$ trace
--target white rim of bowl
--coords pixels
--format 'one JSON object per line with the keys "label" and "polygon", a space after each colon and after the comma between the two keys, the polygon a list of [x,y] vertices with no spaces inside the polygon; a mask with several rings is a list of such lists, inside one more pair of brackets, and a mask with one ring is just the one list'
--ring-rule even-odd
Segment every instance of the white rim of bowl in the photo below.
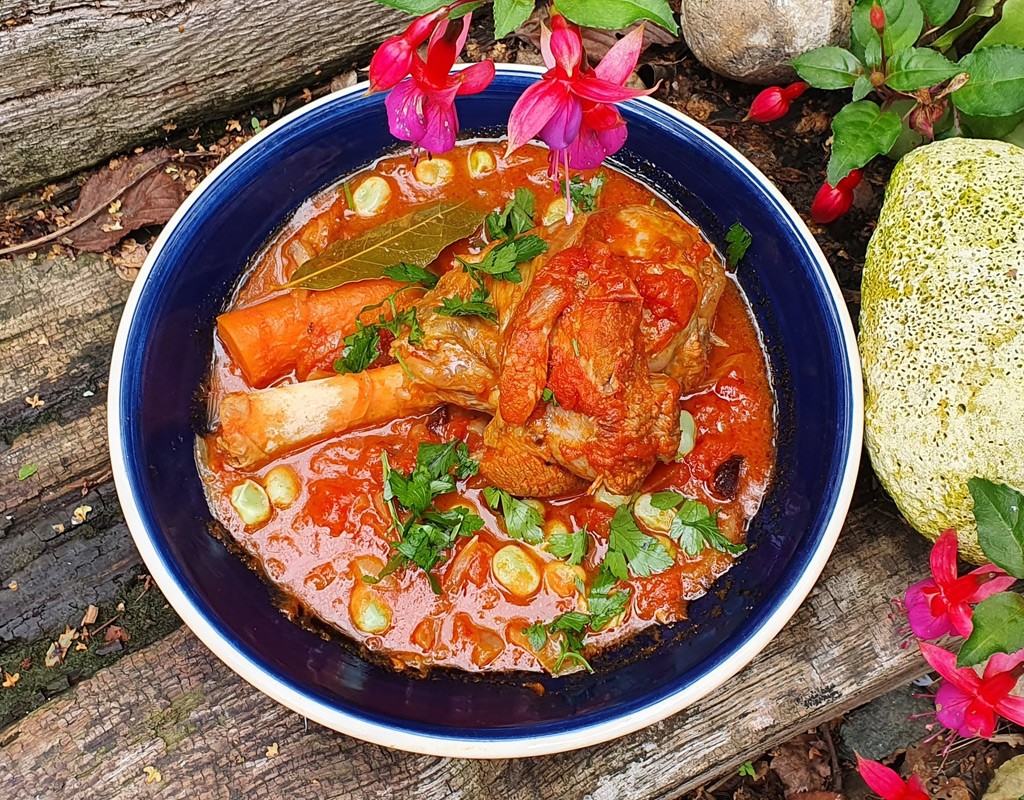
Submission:
{"label": "white rim of bowl", "polygon": [[[745,667],[781,631],[813,588],[834,548],[849,509],[862,449],[863,393],[861,371],[854,330],[839,287],[825,257],[806,225],[778,189],[749,161],[720,137],[666,104],[645,97],[633,102],[651,106],[703,137],[709,138],[741,166],[780,207],[805,243],[830,294],[841,326],[851,379],[851,438],[842,480],[826,530],[813,555],[793,589],[756,632],[716,668],[692,684],[652,704],[617,718],[566,731],[519,738],[437,736],[398,729],[331,708],[295,689],[273,673],[254,663],[205,618],[175,578],[148,535],[125,466],[120,416],[122,371],[128,336],[145,281],[165,243],[192,206],[217,179],[252,148],[260,144],[264,132],[245,143],[210,173],[183,203],[163,229],[134,282],[119,325],[113,349],[107,403],[109,445],[115,485],[127,525],[146,566],[169,603],[192,632],[228,667],[258,690],[305,717],[334,730],[374,744],[432,756],[467,758],[515,758],[553,754],[604,743],[657,723],[709,695]],[[367,91],[368,84],[363,82],[306,105],[267,127],[265,134],[289,124],[334,100]],[[499,63],[499,71],[539,77],[543,68]]]}

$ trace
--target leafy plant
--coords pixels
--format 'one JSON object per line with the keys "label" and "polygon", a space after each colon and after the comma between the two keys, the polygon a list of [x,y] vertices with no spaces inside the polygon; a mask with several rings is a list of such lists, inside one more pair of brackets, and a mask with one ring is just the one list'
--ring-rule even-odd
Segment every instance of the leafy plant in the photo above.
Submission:
{"label": "leafy plant", "polygon": [[[896,158],[922,143],[957,136],[1024,141],[1024,0],[857,0],[853,10],[850,49],[826,45],[803,54],[790,62],[804,83],[823,90],[850,90],[852,99],[832,120],[833,142],[827,173],[827,186],[836,188],[853,171],[861,169],[880,154]],[[763,122],[778,118],[789,106],[781,87],[769,87],[754,101],[749,118]],[[968,52],[958,49],[968,33],[1001,8],[1001,18]],[[850,207],[845,197],[831,203],[828,212],[814,215],[820,222],[830,222]]]}

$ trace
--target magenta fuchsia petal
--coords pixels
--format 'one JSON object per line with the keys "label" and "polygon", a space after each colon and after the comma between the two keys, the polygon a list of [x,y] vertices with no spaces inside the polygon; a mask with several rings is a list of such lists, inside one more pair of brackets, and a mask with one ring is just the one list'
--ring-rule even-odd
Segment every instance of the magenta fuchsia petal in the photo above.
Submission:
{"label": "magenta fuchsia petal", "polygon": [[584,110],[583,120],[578,137],[569,148],[569,168],[574,169],[590,169],[599,166],[604,158],[617,152],[625,142],[627,134],[625,122],[613,106],[592,105]]}
{"label": "magenta fuchsia petal", "polygon": [[566,150],[573,142],[579,133],[582,120],[582,107],[578,100],[568,93],[565,101],[559,105],[555,112],[537,134],[552,150]]}
{"label": "magenta fuchsia petal", "polygon": [[432,97],[428,96],[424,105],[424,133],[418,144],[428,151],[433,154],[441,154],[449,151],[454,147],[459,129],[458,119],[453,103],[436,102]]}
{"label": "magenta fuchsia petal", "polygon": [[966,731],[964,725],[964,719],[967,709],[971,702],[971,698],[951,683],[945,682],[940,685],[935,697],[937,718],[940,724],[949,729],[969,738],[972,734]]}
{"label": "magenta fuchsia petal", "polygon": [[536,136],[547,123],[568,100],[569,92],[564,82],[555,80],[542,80],[537,83],[530,85],[517,100],[511,112],[507,129],[508,134],[507,153],[513,152]]}
{"label": "magenta fuchsia petal", "polygon": [[956,532],[952,529],[947,529],[938,538],[933,546],[930,556],[930,565],[933,576],[939,584],[951,582],[957,579],[957,565],[958,541]]}
{"label": "magenta fuchsia petal", "polygon": [[857,753],[857,766],[861,776],[870,789],[885,800],[899,800],[903,795],[905,788],[905,784],[896,771],[876,761],[864,759]]}
{"label": "magenta fuchsia petal", "polygon": [[579,71],[583,55],[582,38],[578,27],[568,21],[560,15],[554,13],[551,18],[553,28],[550,41],[550,48],[554,64],[563,70],[566,76],[575,77]]}
{"label": "magenta fuchsia petal", "polygon": [[935,615],[932,610],[931,595],[938,592],[938,588],[933,580],[929,578],[919,582],[908,588],[905,594],[904,599],[908,620],[912,631],[917,638],[927,640],[937,639],[949,633],[952,628],[951,622],[947,615],[943,614]]}
{"label": "magenta fuchsia petal", "polygon": [[583,99],[598,103],[616,103],[642,96],[650,95],[655,90],[635,90],[603,80],[591,73],[583,76],[573,82],[572,87],[573,93]]}
{"label": "magenta fuchsia petal", "polygon": [[594,70],[597,77],[608,82],[621,85],[626,82],[635,68],[643,47],[645,26],[642,24],[632,30],[610,48],[604,57]]}
{"label": "magenta fuchsia petal", "polygon": [[457,94],[462,95],[469,95],[481,92],[493,81],[495,74],[495,67],[493,61],[487,60],[470,66],[457,73],[460,82]]}
{"label": "magenta fuchsia petal", "polygon": [[414,143],[420,142],[426,131],[423,116],[423,107],[425,95],[414,79],[409,78],[392,89],[385,100],[390,132],[398,139]]}

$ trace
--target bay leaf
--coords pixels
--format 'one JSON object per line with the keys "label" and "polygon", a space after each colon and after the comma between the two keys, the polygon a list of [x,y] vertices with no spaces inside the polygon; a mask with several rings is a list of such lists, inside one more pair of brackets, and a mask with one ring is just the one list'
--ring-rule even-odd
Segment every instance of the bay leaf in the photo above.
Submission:
{"label": "bay leaf", "polygon": [[484,213],[464,202],[456,204],[442,203],[418,209],[402,217],[383,224],[355,238],[336,242],[298,268],[285,287],[318,290],[332,289],[346,282],[381,277],[385,269],[399,262],[425,267],[435,259],[445,247],[472,234],[481,225]]}

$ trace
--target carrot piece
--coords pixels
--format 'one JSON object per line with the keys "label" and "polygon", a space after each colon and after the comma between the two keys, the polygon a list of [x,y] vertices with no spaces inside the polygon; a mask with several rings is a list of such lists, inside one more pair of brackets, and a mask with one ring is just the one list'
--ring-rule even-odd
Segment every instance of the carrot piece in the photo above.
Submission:
{"label": "carrot piece", "polygon": [[[217,320],[218,333],[231,358],[240,368],[247,382],[255,388],[263,388],[295,369],[301,357],[311,349],[331,349],[339,346],[344,337],[355,331],[357,318],[362,308],[381,302],[403,285],[390,279],[375,279],[349,283],[327,291],[293,291],[246,308],[230,311],[219,316]],[[408,303],[404,296],[416,292],[405,292],[398,297]]]}

